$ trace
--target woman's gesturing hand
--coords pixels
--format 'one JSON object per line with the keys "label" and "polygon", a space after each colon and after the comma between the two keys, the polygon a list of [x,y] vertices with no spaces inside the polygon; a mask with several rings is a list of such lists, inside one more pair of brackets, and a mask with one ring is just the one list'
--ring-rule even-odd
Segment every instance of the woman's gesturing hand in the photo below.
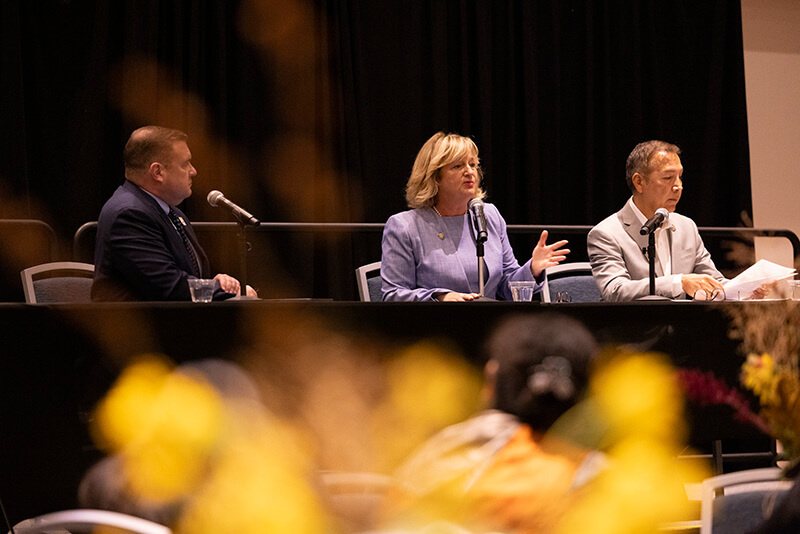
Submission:
{"label": "woman's gesturing hand", "polygon": [[533,250],[531,264],[531,270],[534,277],[538,277],[546,268],[555,266],[566,259],[566,255],[571,251],[560,247],[567,245],[568,240],[562,240],[549,245],[545,244],[549,233],[545,229],[542,233],[537,244]]}

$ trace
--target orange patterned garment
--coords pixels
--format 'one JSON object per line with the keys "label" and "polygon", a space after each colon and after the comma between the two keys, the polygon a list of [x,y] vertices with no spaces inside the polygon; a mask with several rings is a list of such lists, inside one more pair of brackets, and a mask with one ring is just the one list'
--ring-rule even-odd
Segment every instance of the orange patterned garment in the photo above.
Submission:
{"label": "orange patterned garment", "polygon": [[545,452],[533,438],[530,428],[523,424],[504,448],[499,451],[494,460],[467,492],[466,496],[474,513],[476,522],[495,526],[505,532],[528,533],[542,533],[551,532],[574,498],[576,493],[572,488],[573,480],[582,458],[575,459],[573,454],[563,455],[559,453]]}
{"label": "orange patterned garment", "polygon": [[552,532],[560,519],[581,492],[579,479],[593,476],[602,465],[594,463],[601,456],[548,437],[541,442],[528,425],[520,424],[507,415],[494,412],[477,417],[470,421],[451,427],[433,439],[398,472],[398,486],[390,492],[384,516],[391,528],[412,529],[442,521],[459,525],[474,533],[494,532],[534,534]]}

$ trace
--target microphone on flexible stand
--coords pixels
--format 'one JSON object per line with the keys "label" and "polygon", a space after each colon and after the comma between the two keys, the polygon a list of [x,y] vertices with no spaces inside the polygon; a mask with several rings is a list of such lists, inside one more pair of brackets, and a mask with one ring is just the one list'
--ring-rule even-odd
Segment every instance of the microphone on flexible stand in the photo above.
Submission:
{"label": "microphone on flexible stand", "polygon": [[207,199],[208,203],[213,207],[217,207],[221,206],[230,211],[239,222],[242,225],[258,227],[260,225],[260,221],[251,214],[236,204],[229,200],[218,190],[213,190],[208,194]]}
{"label": "microphone on flexible stand", "polygon": [[640,235],[648,235],[648,247],[642,249],[649,261],[649,295],[645,297],[641,297],[642,300],[670,300],[665,297],[656,295],[655,282],[655,259],[656,255],[655,238],[655,231],[670,214],[665,208],[658,208],[653,216],[647,220],[640,230]]}
{"label": "microphone on flexible stand", "polygon": [[15,534],[15,530],[13,526],[11,524],[9,520],[4,506],[1,499],[0,500],[0,508],[2,511],[3,516],[5,523],[8,528],[8,532],[11,534]]}
{"label": "microphone on flexible stand", "polygon": [[240,265],[241,272],[240,281],[240,294],[230,300],[246,300],[255,299],[246,294],[247,282],[247,253],[250,248],[246,236],[246,230],[247,226],[258,227],[261,222],[251,214],[239,206],[229,200],[218,190],[213,190],[207,194],[207,202],[213,207],[223,206],[232,213],[239,223],[239,229],[238,233]]}
{"label": "microphone on flexible stand", "polygon": [[640,231],[640,235],[648,235],[654,232],[663,222],[669,215],[669,212],[664,208],[658,208],[653,216],[645,222]]}
{"label": "microphone on flexible stand", "polygon": [[479,294],[482,299],[484,296],[484,244],[488,238],[488,234],[486,220],[484,210],[484,203],[482,199],[478,198],[474,198],[468,202],[468,209],[471,214],[471,220],[473,229],[475,233],[476,247],[476,252],[478,261],[479,283]]}
{"label": "microphone on flexible stand", "polygon": [[484,203],[482,199],[478,198],[473,198],[468,204],[468,208],[471,212],[475,229],[477,233],[476,240],[481,243],[485,242],[488,238],[487,225],[484,210]]}

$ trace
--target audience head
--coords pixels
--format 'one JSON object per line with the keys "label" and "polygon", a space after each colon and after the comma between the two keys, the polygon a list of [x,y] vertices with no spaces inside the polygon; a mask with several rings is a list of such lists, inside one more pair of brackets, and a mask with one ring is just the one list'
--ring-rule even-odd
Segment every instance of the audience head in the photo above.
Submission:
{"label": "audience head", "polygon": [[173,206],[178,204],[191,195],[192,179],[197,173],[191,162],[192,156],[187,143],[188,135],[178,130],[153,125],[141,127],[133,132],[125,146],[123,156],[126,178]]}
{"label": "audience head", "polygon": [[[434,206],[439,189],[440,173],[442,168],[458,160],[472,156],[478,159],[478,149],[475,143],[469,138],[457,134],[438,132],[429,139],[420,150],[414,163],[406,188],[406,198],[409,208],[429,208]],[[480,185],[484,175],[478,165],[478,182],[475,189],[475,198],[484,198],[485,194]]]}
{"label": "audience head", "polygon": [[[104,458],[87,470],[78,488],[78,502],[81,507],[114,511],[143,518],[173,527],[191,498],[212,478],[214,470],[221,461],[217,456],[231,436],[234,413],[243,407],[263,408],[258,386],[249,373],[233,362],[216,359],[195,360],[171,370],[166,362],[156,358],[142,360],[139,365],[132,366],[109,394],[115,398],[106,409],[114,410],[116,425],[127,420],[126,411],[131,410],[144,413],[154,409],[165,422],[147,421],[154,424],[152,428],[135,427],[136,434],[125,447]],[[169,476],[191,480],[188,485],[165,483],[174,493],[166,497],[162,491],[142,492],[142,479],[152,487],[155,481]],[[143,457],[149,457],[159,469],[145,476],[132,474],[142,469]],[[175,454],[180,454],[188,464],[199,464],[195,476],[191,476],[192,470],[176,468]],[[224,424],[214,424],[216,407],[223,407]],[[220,435],[204,443],[202,437],[210,430]],[[110,419],[97,415],[92,420],[96,424],[102,419],[108,426]],[[103,427],[117,431],[125,426]],[[191,405],[191,414],[184,409]],[[137,449],[147,444],[147,449]],[[118,399],[127,399],[123,404]]]}
{"label": "audience head", "polygon": [[488,378],[494,382],[494,408],[512,414],[537,431],[544,432],[567,410],[583,397],[588,384],[591,363],[598,351],[598,346],[592,334],[579,322],[571,318],[555,314],[538,314],[513,317],[502,322],[490,337],[487,345],[489,360],[487,367]]}
{"label": "audience head", "polygon": [[626,167],[626,182],[633,194],[637,192],[633,182],[633,176],[637,173],[646,177],[654,170],[659,158],[656,156],[660,153],[680,155],[680,148],[675,145],[663,141],[655,140],[640,143],[636,146],[627,158]]}
{"label": "audience head", "polygon": [[121,455],[112,455],[102,459],[87,470],[78,487],[78,502],[80,507],[84,508],[106,510],[135,516],[164,525],[170,526],[175,524],[185,503],[183,499],[168,502],[164,502],[143,498],[132,491],[127,480],[128,476],[124,459]]}

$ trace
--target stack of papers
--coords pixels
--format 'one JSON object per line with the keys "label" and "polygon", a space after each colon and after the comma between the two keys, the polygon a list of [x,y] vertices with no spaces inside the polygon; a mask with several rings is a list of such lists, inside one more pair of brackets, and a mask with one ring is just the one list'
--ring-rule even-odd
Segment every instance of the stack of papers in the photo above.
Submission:
{"label": "stack of papers", "polygon": [[784,267],[767,260],[762,259],[731,280],[723,285],[727,300],[741,300],[750,299],[754,290],[755,290],[763,285],[793,277],[796,273],[796,269]]}

